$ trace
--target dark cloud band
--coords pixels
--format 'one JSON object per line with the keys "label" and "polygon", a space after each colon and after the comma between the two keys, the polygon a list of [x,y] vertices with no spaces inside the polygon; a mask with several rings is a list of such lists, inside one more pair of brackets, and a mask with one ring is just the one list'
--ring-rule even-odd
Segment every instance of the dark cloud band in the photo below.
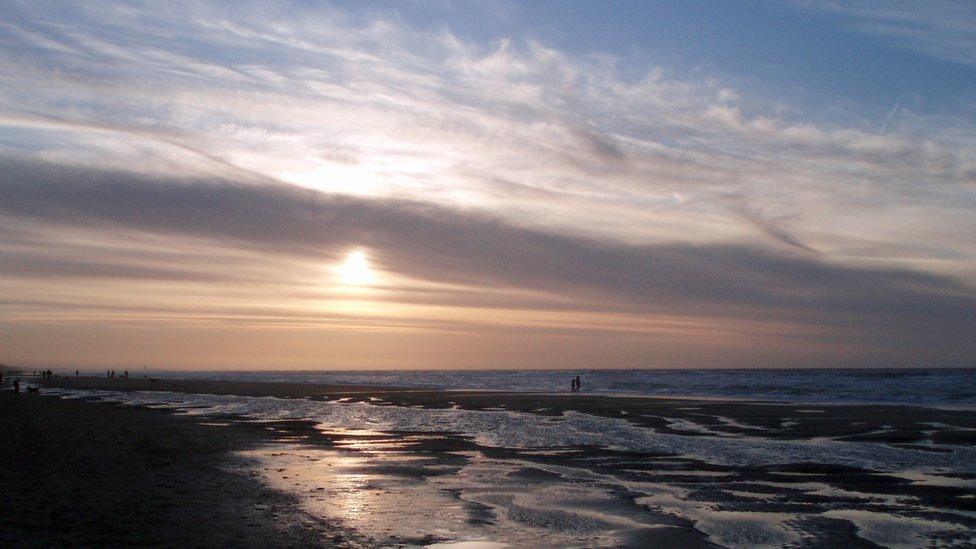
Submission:
{"label": "dark cloud band", "polygon": [[[730,244],[633,246],[519,228],[478,213],[411,202],[340,197],[287,185],[243,184],[226,181],[153,178],[126,173],[77,168],[6,158],[0,176],[0,212],[26,226],[54,225],[104,230],[106,234],[135,231],[218,242],[225,246],[331,261],[350,246],[368,247],[382,268],[416,279],[481,286],[487,289],[514,288],[553,292],[578,300],[580,304],[617,303],[639,310],[697,315],[757,315],[835,326],[853,323],[917,323],[942,327],[975,320],[976,291],[947,277],[904,270],[868,269],[834,265],[802,253],[779,253],[763,248]],[[6,271],[31,268],[71,273],[71,268],[55,257],[14,266],[17,259],[8,254]],[[133,272],[131,267],[119,266],[118,275],[165,276],[164,271]],[[81,269],[104,274],[112,270],[110,263]]]}

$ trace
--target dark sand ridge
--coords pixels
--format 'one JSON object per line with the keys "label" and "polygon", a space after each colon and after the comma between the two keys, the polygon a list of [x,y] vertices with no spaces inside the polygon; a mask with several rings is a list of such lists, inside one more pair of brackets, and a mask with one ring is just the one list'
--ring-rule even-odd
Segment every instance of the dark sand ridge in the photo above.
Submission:
{"label": "dark sand ridge", "polygon": [[294,497],[272,490],[248,474],[244,464],[234,458],[232,452],[261,442],[264,431],[243,423],[225,428],[211,427],[167,412],[105,404],[5,392],[0,393],[0,547],[67,545],[71,546],[142,545],[228,547],[307,546],[363,546],[354,533],[301,511]]}
{"label": "dark sand ridge", "polygon": [[[511,489],[531,491],[573,481],[545,471],[553,466],[583,468],[623,481],[613,492],[618,501],[612,511],[650,526],[621,533],[621,539],[630,546],[693,547],[713,546],[691,521],[650,510],[636,501],[641,495],[625,488],[627,481],[662,483],[689,489],[689,497],[719,509],[773,513],[804,513],[804,518],[793,523],[811,546],[875,547],[857,536],[852,522],[820,515],[837,507],[888,514],[892,509],[883,497],[907,498],[897,509],[899,516],[948,521],[976,531],[976,519],[961,513],[976,513],[976,491],[966,487],[925,485],[879,471],[811,462],[747,467],[720,466],[691,457],[573,446],[554,454],[481,446],[467,436],[450,433],[349,433],[324,431],[313,421],[296,420],[256,423],[263,432],[249,437],[274,437],[277,441],[354,452],[365,443],[379,459],[363,466],[362,475],[397,475],[419,479],[459,471],[466,461],[457,451],[476,451],[491,459],[531,464],[513,475]],[[662,432],[686,436],[704,436],[700,431],[674,428],[673,419],[686,419],[714,431],[709,436],[745,436],[781,439],[827,437],[880,442],[914,451],[951,452],[953,447],[973,445],[976,412],[900,406],[834,406],[726,401],[591,396],[587,395],[415,390],[354,386],[209,381],[88,378],[57,378],[48,384],[74,389],[139,390],[277,397],[437,408],[502,409],[556,417],[568,410],[629,421]],[[427,464],[402,468],[381,457],[387,452],[408,452],[428,459]],[[843,492],[835,494],[812,493],[802,485],[817,481]],[[491,510],[470,505],[471,520],[493,521]],[[242,418],[227,417],[232,430],[247,429]],[[305,483],[307,490],[316,490],[315,481],[293,477],[288,482]],[[761,495],[760,499],[741,497],[742,491]],[[851,492],[872,495],[870,500],[850,496]],[[956,478],[976,478],[976,474],[956,474]]]}

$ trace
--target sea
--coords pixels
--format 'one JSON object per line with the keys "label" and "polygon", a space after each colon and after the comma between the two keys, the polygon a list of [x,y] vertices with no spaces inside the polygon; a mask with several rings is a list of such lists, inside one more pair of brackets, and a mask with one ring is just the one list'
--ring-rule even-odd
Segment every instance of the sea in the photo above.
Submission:
{"label": "sea", "polygon": [[215,380],[369,385],[374,386],[460,390],[487,390],[536,392],[569,391],[571,378],[581,375],[583,392],[592,394],[730,399],[742,399],[831,404],[896,404],[969,408],[976,407],[976,369],[875,369],[682,369],[660,370],[638,369],[548,370],[366,370],[342,371],[151,371],[151,376]]}

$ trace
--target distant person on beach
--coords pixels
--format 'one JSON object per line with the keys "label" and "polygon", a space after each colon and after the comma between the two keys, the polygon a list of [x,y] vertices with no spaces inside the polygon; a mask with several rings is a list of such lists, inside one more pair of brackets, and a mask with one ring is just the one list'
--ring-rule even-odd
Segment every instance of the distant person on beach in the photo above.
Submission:
{"label": "distant person on beach", "polygon": [[576,391],[576,380],[577,379],[573,378],[571,380],[571,390],[574,394]]}
{"label": "distant person on beach", "polygon": [[79,375],[79,371],[77,369],[75,373],[76,377],[80,376]]}
{"label": "distant person on beach", "polygon": [[575,379],[575,392],[580,392],[581,390],[581,378],[578,374]]}
{"label": "distant person on beach", "polygon": [[19,379],[15,379],[13,383],[15,393],[19,393],[20,385]]}
{"label": "distant person on beach", "polygon": [[125,370],[122,377],[126,378],[130,377],[129,376],[128,370]]}

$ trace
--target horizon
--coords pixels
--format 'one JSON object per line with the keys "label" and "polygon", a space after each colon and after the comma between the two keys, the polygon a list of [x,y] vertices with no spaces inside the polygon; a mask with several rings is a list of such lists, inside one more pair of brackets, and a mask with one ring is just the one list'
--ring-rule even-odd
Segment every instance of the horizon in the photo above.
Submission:
{"label": "horizon", "polygon": [[750,372],[755,371],[783,372],[826,371],[856,371],[861,370],[884,371],[889,370],[922,372],[931,370],[944,371],[965,371],[976,370],[976,366],[929,366],[917,367],[905,366],[899,367],[877,366],[851,367],[775,367],[722,367],[632,368],[598,367],[563,368],[556,367],[542,368],[515,368],[511,367],[475,368],[381,368],[359,369],[347,368],[339,369],[319,368],[297,369],[242,369],[226,368],[204,369],[171,369],[148,367],[79,367],[50,365],[22,366],[0,363],[0,367],[16,371],[49,369],[58,374],[65,372],[77,371],[82,374],[100,374],[113,370],[117,372],[130,369],[135,373],[247,373],[256,374],[273,373],[278,374],[301,373],[413,372],[421,373],[426,372],[588,372],[653,371],[657,372],[732,371]]}
{"label": "horizon", "polygon": [[119,370],[166,363],[162,371],[925,369],[976,368],[976,30],[976,5],[946,0],[917,5],[869,1],[817,4],[799,0],[779,3],[619,2],[609,11],[602,2],[463,2],[89,3],[11,2],[0,30],[0,359],[23,369]]}

